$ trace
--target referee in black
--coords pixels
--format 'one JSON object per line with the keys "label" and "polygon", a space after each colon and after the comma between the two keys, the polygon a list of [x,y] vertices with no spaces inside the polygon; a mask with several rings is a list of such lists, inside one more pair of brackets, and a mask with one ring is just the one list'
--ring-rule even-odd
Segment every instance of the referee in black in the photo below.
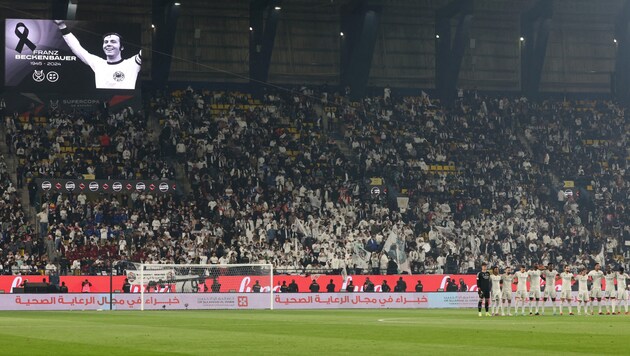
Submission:
{"label": "referee in black", "polygon": [[485,306],[486,316],[490,316],[489,312],[490,286],[490,274],[487,269],[487,263],[483,262],[481,266],[481,271],[477,275],[477,284],[479,297],[478,306],[479,317],[483,316],[482,315],[482,304],[485,299]]}

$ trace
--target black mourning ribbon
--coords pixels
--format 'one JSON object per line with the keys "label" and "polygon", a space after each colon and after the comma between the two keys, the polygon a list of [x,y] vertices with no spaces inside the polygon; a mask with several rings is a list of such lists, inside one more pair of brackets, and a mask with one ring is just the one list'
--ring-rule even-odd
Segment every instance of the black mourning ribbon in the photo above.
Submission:
{"label": "black mourning ribbon", "polygon": [[[16,36],[18,37],[20,41],[18,43],[15,50],[20,53],[22,53],[22,51],[25,44],[31,51],[35,50],[36,46],[33,42],[28,39],[29,29],[21,22],[20,22],[16,24],[15,31]],[[24,30],[20,31],[20,29],[21,28]]]}

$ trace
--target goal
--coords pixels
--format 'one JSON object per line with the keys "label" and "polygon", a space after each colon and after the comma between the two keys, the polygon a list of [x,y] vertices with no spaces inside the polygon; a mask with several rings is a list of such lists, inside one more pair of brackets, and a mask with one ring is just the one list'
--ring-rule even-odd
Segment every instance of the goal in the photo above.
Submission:
{"label": "goal", "polygon": [[[168,307],[172,309],[234,309],[238,308],[257,309],[273,309],[273,266],[269,264],[241,264],[219,265],[179,264],[141,264],[135,263],[126,270],[126,275],[132,287],[130,291],[140,293],[140,310],[151,309],[164,309]],[[165,298],[159,299],[158,296],[169,297],[168,302],[163,302]]]}

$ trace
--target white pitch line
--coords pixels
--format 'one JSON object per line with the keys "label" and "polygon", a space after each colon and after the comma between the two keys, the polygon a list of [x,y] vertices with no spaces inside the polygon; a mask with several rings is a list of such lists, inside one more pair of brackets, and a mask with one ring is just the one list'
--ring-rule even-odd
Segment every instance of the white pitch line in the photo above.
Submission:
{"label": "white pitch line", "polygon": [[417,320],[405,318],[389,318],[387,319],[377,319],[377,322],[387,323],[400,324],[419,324],[424,322]]}

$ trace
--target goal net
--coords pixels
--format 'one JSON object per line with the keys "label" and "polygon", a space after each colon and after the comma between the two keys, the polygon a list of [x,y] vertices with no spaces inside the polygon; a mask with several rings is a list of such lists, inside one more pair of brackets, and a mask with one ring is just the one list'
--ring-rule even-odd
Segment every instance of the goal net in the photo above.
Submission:
{"label": "goal net", "polygon": [[254,309],[273,309],[273,266],[269,264],[200,265],[196,264],[134,264],[125,271],[127,278],[132,287],[131,292],[140,292],[141,300],[141,309],[237,309],[241,308]]}

